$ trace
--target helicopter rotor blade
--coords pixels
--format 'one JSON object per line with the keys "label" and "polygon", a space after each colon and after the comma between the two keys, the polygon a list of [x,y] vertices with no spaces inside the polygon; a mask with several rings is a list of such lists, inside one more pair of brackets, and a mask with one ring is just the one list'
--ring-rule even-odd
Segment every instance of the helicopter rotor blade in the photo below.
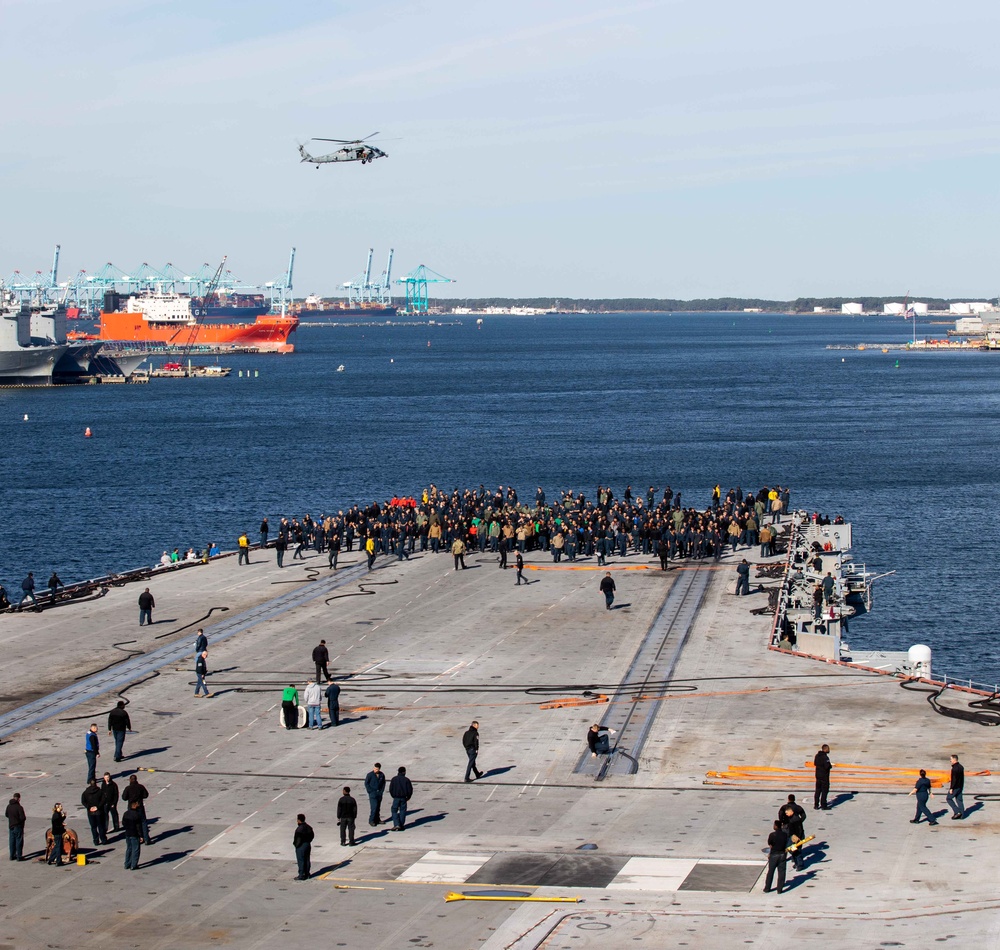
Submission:
{"label": "helicopter rotor blade", "polygon": [[357,144],[362,140],[344,140],[328,138],[317,138],[310,139],[313,141],[322,141],[335,143],[348,145],[353,144]]}

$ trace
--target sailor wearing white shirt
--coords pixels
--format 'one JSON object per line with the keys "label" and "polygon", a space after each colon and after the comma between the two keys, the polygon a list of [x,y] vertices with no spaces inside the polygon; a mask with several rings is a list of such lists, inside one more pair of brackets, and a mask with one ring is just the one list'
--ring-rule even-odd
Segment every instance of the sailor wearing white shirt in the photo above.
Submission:
{"label": "sailor wearing white shirt", "polygon": [[310,680],[304,692],[304,702],[307,708],[308,720],[308,727],[311,729],[322,729],[321,708],[321,700],[322,692],[320,686],[317,682]]}

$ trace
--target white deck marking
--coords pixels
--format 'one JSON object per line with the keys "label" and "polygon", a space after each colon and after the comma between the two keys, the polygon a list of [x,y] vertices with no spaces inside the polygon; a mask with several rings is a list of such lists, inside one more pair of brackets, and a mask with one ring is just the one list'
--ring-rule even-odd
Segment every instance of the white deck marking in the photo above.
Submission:
{"label": "white deck marking", "polygon": [[677,891],[699,862],[695,859],[634,857],[629,860],[615,878],[607,885],[607,889],[626,890],[642,890]]}
{"label": "white deck marking", "polygon": [[446,852],[429,851],[395,879],[401,881],[413,881],[429,883],[463,883],[484,865],[494,855],[490,854],[462,854]]}
{"label": "white deck marking", "polygon": [[519,797],[525,793],[529,787],[533,787],[538,777],[541,774],[539,770],[535,775],[529,782],[524,785],[519,793],[518,792]]}

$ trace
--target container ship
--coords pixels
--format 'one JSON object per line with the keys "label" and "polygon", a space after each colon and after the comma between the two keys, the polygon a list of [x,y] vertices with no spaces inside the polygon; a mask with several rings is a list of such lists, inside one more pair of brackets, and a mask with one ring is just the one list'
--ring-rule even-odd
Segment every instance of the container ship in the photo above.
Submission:
{"label": "container ship", "polygon": [[296,306],[294,311],[300,319],[310,320],[317,319],[337,319],[357,317],[363,317],[372,319],[395,316],[398,309],[394,306],[371,302],[366,302],[359,304],[334,301],[326,301],[315,295],[308,295],[301,304]]}
{"label": "container ship", "polygon": [[169,346],[188,347],[245,347],[267,352],[293,353],[294,347],[287,339],[300,323],[298,317],[267,314],[259,314],[253,322],[203,322],[193,311],[191,297],[171,292],[151,292],[127,297],[123,307],[120,294],[107,293],[100,317],[98,339],[131,342],[155,343]]}
{"label": "container ship", "polygon": [[270,303],[263,294],[241,293],[232,293],[228,294],[212,294],[207,299],[191,297],[191,311],[198,318],[212,320],[241,320],[266,315],[270,310]]}

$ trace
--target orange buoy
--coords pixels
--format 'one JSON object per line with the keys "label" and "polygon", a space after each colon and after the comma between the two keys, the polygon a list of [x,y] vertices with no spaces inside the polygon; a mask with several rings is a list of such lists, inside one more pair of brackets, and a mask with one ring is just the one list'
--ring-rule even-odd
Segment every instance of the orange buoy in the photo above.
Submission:
{"label": "orange buoy", "polygon": [[90,428],[91,427],[86,427],[85,432],[85,438],[91,438],[92,436],[92,432]]}

